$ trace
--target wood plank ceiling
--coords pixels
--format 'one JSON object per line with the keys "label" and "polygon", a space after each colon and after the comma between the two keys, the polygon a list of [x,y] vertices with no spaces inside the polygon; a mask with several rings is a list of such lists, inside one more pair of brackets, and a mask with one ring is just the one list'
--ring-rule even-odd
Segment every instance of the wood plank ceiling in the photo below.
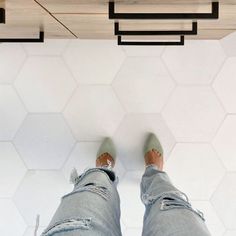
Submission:
{"label": "wood plank ceiling", "polygon": [[[0,37],[37,37],[40,28],[44,30],[46,38],[70,38],[93,39],[115,39],[114,32],[114,21],[108,19],[108,0],[15,0],[0,0],[0,7],[6,8],[6,24],[0,24]],[[120,0],[116,2],[116,12],[123,12],[191,12],[196,13],[211,12],[211,1],[207,0]],[[198,25],[199,31],[198,35],[186,36],[186,39],[220,39],[232,32],[236,31],[236,0],[220,0],[220,15],[218,20],[198,20]],[[121,30],[190,30],[192,21],[188,20],[120,20],[120,26]],[[170,36],[160,36],[169,40]],[[129,38],[137,38],[137,36],[129,36]],[[176,37],[171,36],[174,40]]]}

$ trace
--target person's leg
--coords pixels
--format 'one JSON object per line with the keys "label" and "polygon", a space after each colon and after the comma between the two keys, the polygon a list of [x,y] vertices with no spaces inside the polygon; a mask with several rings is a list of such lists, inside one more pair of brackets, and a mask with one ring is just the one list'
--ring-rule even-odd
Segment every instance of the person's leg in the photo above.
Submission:
{"label": "person's leg", "polygon": [[153,134],[147,141],[150,144],[146,144],[145,161],[146,167],[145,172],[142,178],[141,187],[141,198],[146,208],[143,223],[143,236],[211,236],[205,224],[202,213],[192,208],[186,195],[173,186],[167,174],[162,171],[163,167],[163,152],[159,142]]}
{"label": "person's leg", "polygon": [[[103,235],[112,236],[121,236],[120,221],[120,199],[116,188],[117,180],[112,168],[115,163],[115,156],[114,152],[110,152],[109,145],[112,145],[111,140],[106,139],[103,143],[98,153],[99,154],[96,161],[96,167],[85,171],[82,175],[78,176],[76,171],[72,172],[71,179],[74,184],[74,188],[72,192],[62,197],[61,203],[56,212],[47,229],[43,232],[42,236],[105,236]],[[106,153],[102,152],[108,150]]]}

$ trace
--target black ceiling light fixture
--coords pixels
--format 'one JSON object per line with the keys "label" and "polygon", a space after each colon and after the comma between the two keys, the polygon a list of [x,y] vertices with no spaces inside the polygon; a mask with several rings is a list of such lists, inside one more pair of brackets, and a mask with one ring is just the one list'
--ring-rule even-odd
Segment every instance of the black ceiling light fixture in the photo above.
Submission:
{"label": "black ceiling light fixture", "polygon": [[0,23],[6,24],[5,23],[5,9],[4,8],[0,8]]}
{"label": "black ceiling light fixture", "polygon": [[[118,45],[128,45],[133,46],[138,45],[153,46],[153,45],[160,46],[166,45],[170,46],[179,45],[184,45],[185,35],[197,35],[197,24],[196,20],[201,19],[219,19],[219,2],[212,2],[211,6],[213,10],[209,13],[119,13],[115,12],[115,2],[110,0],[109,5],[109,18],[117,21],[114,24],[114,34],[117,35],[118,41]],[[118,20],[193,20],[192,25],[192,30],[185,30],[177,31],[173,30],[151,31],[142,31],[132,30],[134,31],[120,30],[119,27],[119,22]],[[172,35],[180,35],[180,41],[157,41],[159,42],[151,41],[122,41],[122,35],[131,36],[140,36],[167,35],[165,36]]]}
{"label": "black ceiling light fixture", "polygon": [[[0,43],[6,42],[7,43],[40,43],[44,42],[44,31],[41,31],[40,29],[39,36],[38,38],[0,38]],[[0,8],[0,23],[4,24],[6,23],[6,19],[5,10],[4,8]]]}

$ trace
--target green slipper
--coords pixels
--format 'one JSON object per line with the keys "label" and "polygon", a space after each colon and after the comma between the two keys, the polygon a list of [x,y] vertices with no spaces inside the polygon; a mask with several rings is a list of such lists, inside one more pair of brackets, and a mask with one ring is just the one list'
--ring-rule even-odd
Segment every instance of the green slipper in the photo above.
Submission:
{"label": "green slipper", "polygon": [[115,146],[112,140],[112,139],[107,137],[107,138],[104,139],[97,153],[97,158],[101,156],[102,154],[107,153],[112,157],[115,162],[116,158],[116,151]]}
{"label": "green slipper", "polygon": [[144,146],[144,158],[146,154],[146,153],[154,149],[160,153],[162,157],[163,155],[163,149],[160,142],[154,133],[150,133],[147,138]]}

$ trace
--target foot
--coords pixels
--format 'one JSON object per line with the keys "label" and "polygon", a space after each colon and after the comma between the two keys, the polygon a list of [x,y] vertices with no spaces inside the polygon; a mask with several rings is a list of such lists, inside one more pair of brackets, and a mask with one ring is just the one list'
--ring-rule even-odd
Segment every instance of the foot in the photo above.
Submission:
{"label": "foot", "polygon": [[111,166],[113,168],[115,164],[113,157],[107,153],[104,153],[96,159],[96,167],[106,167]]}
{"label": "foot", "polygon": [[113,141],[109,138],[105,138],[99,149],[97,153],[96,166],[97,167],[107,167],[111,166],[113,168],[115,164],[116,154],[115,146],[114,145]]}
{"label": "foot", "polygon": [[160,142],[157,138],[155,134],[151,133],[150,133],[148,137],[144,146],[144,155],[146,167],[148,165],[156,165],[159,170],[163,170],[163,165],[164,161],[163,156],[163,149]]}
{"label": "foot", "polygon": [[146,166],[151,165],[156,165],[158,169],[159,170],[163,170],[164,161],[163,158],[162,154],[157,151],[158,150],[153,149],[152,150],[147,152],[145,156],[145,164]]}

